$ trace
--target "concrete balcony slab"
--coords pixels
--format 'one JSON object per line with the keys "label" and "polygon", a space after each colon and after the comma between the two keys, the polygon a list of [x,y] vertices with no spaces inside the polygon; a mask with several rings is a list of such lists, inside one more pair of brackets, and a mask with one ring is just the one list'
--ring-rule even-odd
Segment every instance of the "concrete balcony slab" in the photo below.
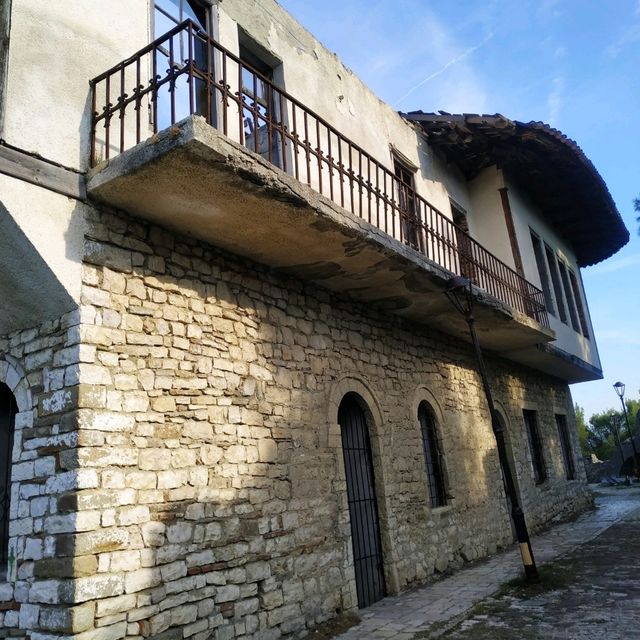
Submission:
{"label": "concrete balcony slab", "polygon": [[[468,327],[444,295],[444,288],[452,273],[360,218],[350,213],[240,145],[220,134],[199,116],[192,116],[92,169],[88,176],[87,189],[89,197],[186,235],[196,237],[228,251],[254,260],[280,271],[347,295],[359,301],[468,341]],[[477,296],[476,324],[483,347],[506,355],[552,341],[554,332],[478,289]]]}

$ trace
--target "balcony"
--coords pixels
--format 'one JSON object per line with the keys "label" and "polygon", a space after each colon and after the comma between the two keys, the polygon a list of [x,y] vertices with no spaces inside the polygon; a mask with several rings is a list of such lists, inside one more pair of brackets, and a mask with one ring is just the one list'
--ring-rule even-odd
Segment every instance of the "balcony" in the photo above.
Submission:
{"label": "balcony", "polygon": [[473,280],[479,301],[477,321],[484,347],[511,354],[552,340],[542,292],[507,266],[402,181],[394,173],[326,121],[187,21],[91,81],[93,112],[91,139],[93,168],[88,179],[89,196],[190,235],[194,235],[226,249],[413,320],[466,339],[466,326],[452,311],[442,292],[448,278],[457,273]]}

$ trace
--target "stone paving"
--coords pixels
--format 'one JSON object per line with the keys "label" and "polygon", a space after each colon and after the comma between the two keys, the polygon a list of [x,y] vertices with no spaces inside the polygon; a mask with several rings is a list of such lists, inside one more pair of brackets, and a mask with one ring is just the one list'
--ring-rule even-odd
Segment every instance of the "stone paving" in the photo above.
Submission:
{"label": "stone paving", "polygon": [[[407,640],[440,637],[473,639],[480,638],[477,620],[470,635],[449,635],[445,630],[455,626],[479,603],[498,591],[502,584],[521,575],[521,564],[519,552],[513,549],[463,569],[451,576],[399,596],[388,597],[361,612],[361,623],[336,637],[340,640],[373,640],[382,639]],[[640,508],[640,488],[624,488],[620,489],[597,490],[596,499],[597,508],[582,515],[576,520],[558,525],[531,539],[538,566],[543,565],[563,556],[580,546],[591,541],[605,531]],[[490,633],[486,637],[524,638],[517,631],[515,635],[496,635],[496,626],[501,627],[493,618],[490,622]],[[553,637],[573,639],[572,634]],[[640,637],[640,627],[636,635],[627,637]],[[539,638],[552,637],[544,634]]]}

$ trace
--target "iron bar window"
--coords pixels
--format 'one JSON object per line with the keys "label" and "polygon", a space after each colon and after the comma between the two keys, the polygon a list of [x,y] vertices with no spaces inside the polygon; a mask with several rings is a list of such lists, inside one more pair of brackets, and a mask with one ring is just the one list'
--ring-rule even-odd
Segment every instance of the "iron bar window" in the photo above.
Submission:
{"label": "iron bar window", "polygon": [[556,414],[555,417],[564,464],[566,477],[569,481],[575,478],[575,467],[572,448],[567,425],[566,416],[563,414]]}
{"label": "iron bar window", "polygon": [[537,411],[524,409],[523,415],[531,456],[535,480],[536,484],[542,484],[546,479],[546,468],[542,448],[542,444],[538,428],[537,415]]}
{"label": "iron bar window", "polygon": [[434,411],[427,402],[423,400],[418,407],[418,419],[421,429],[423,447],[429,491],[430,503],[433,508],[446,505],[446,494],[444,478],[444,461],[439,439],[437,422]]}

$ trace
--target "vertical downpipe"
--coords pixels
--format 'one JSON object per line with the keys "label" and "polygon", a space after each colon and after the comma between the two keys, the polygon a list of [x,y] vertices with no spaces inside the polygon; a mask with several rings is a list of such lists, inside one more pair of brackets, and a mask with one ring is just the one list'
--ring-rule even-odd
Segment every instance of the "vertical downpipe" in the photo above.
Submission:
{"label": "vertical downpipe", "polygon": [[10,38],[11,16],[12,0],[3,0],[0,4],[0,138],[4,138],[4,127],[6,103],[6,92],[8,76],[8,66]]}

